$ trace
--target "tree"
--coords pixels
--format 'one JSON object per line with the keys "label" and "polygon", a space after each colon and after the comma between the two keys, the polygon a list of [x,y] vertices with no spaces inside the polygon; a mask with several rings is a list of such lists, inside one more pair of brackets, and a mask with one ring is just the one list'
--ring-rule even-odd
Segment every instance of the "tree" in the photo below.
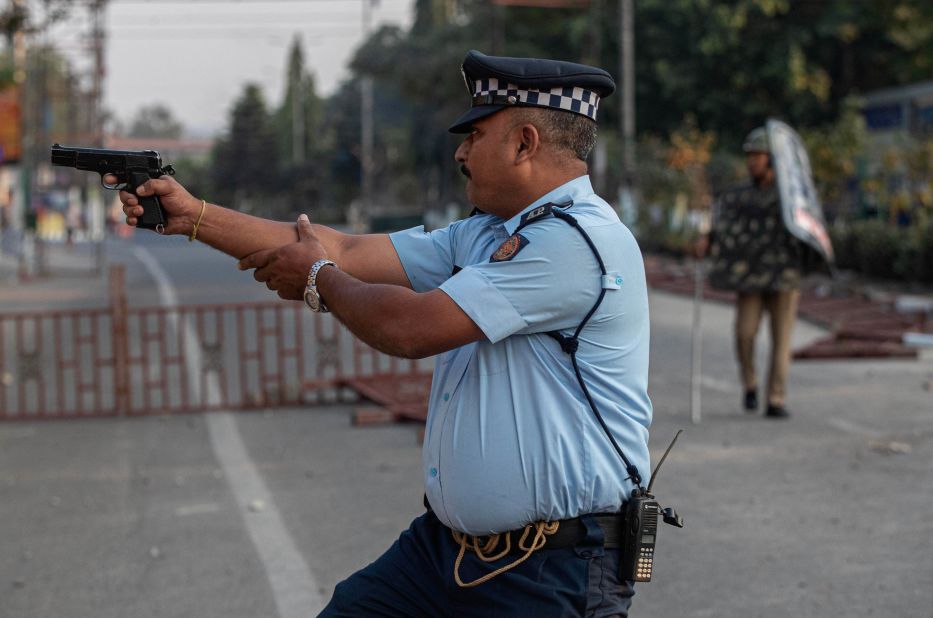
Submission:
{"label": "tree", "polygon": [[[36,35],[44,32],[49,28],[67,17],[73,5],[78,4],[72,0],[47,0],[40,4],[41,10],[28,2],[18,3],[9,1],[5,7],[0,8],[0,35],[11,44],[17,34]],[[15,81],[12,53],[0,53],[0,88],[5,86]]]}
{"label": "tree", "polygon": [[640,130],[667,135],[689,113],[694,113],[701,127],[725,135],[724,145],[737,144],[743,134],[770,116],[778,116],[799,127],[824,125],[838,117],[849,95],[928,77],[933,60],[933,5],[922,0],[868,0],[856,3],[843,0],[808,1],[772,0],[732,0],[728,2],[685,0],[641,0],[637,5],[636,23],[638,44],[637,92]]}
{"label": "tree", "polygon": [[286,84],[282,102],[275,114],[274,125],[279,139],[282,159],[297,165],[321,150],[322,146],[320,132],[322,103],[316,92],[314,78],[305,68],[304,55],[300,38],[296,36],[290,48],[286,73]]}
{"label": "tree", "polygon": [[212,182],[221,201],[241,210],[261,214],[271,214],[276,209],[274,197],[279,190],[279,156],[273,128],[260,87],[255,84],[247,84],[231,110],[230,126],[226,134],[215,143],[213,154]]}
{"label": "tree", "polygon": [[[722,153],[740,154],[741,137],[770,116],[780,117],[801,130],[831,126],[839,118],[852,94],[928,78],[933,67],[933,3],[924,0],[667,0],[639,0],[635,3],[637,127],[642,144],[654,135],[663,143],[694,118],[696,130],[716,139],[709,165],[731,171],[731,164]],[[616,75],[619,31],[618,3],[610,0],[592,0],[587,9],[551,9],[494,5],[487,0],[416,0],[413,26],[407,31],[394,27],[379,28],[356,52],[351,67],[355,75],[323,107],[329,166],[328,197],[342,202],[356,195],[358,184],[359,109],[355,85],[362,74],[375,79],[377,184],[379,196],[429,205],[462,199],[461,178],[451,159],[459,137],[447,135],[446,128],[467,106],[464,87],[454,74],[468,48],[502,55],[556,58],[599,65]],[[617,184],[619,150],[613,139],[619,120],[618,99],[613,97],[600,106],[600,130],[610,158],[605,186]],[[710,175],[710,184],[717,185],[717,174]]]}
{"label": "tree", "polygon": [[41,11],[27,2],[21,3],[9,2],[6,7],[0,9],[0,34],[9,37],[18,32],[24,32],[33,34],[42,32],[55,23],[64,19],[68,14],[72,6],[78,3],[71,0],[47,0],[41,3]]}
{"label": "tree", "polygon": [[[638,0],[635,15],[638,131],[667,135],[682,124],[687,114],[694,114],[701,129],[724,133],[734,142],[769,115],[780,116],[799,126],[814,126],[833,121],[851,94],[928,78],[933,67],[933,4],[925,0],[866,0],[856,3],[846,0]],[[493,32],[502,30],[500,55],[536,56],[588,61],[616,72],[619,29],[616,1],[592,0],[593,10],[496,7],[479,0],[461,0],[455,13],[443,0],[418,0],[413,28],[408,33],[377,31],[359,50],[352,67],[404,84],[403,92],[413,101],[444,105],[463,95],[449,73],[470,47],[489,51],[496,43]],[[603,126],[615,126],[617,111],[612,104],[601,109]],[[603,44],[592,45],[594,31]]]}
{"label": "tree", "polygon": [[157,103],[139,109],[131,122],[128,133],[129,137],[144,138],[163,138],[176,139],[182,136],[184,129],[183,124],[175,118],[171,110],[163,104]]}
{"label": "tree", "polygon": [[324,140],[321,129],[322,102],[316,93],[314,78],[305,68],[304,56],[300,38],[296,35],[289,52],[286,76],[286,85],[283,99],[272,120],[281,166],[279,173],[282,180],[281,186],[287,200],[282,215],[291,217],[294,212],[317,207],[320,202],[321,187],[324,179],[323,166]]}

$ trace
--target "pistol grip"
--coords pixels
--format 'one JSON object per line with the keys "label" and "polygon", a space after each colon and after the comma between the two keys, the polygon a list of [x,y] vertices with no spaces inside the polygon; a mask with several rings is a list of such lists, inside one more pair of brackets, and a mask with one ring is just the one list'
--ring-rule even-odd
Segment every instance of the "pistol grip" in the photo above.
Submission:
{"label": "pistol grip", "polygon": [[[166,223],[167,217],[166,213],[159,200],[158,196],[153,195],[141,197],[137,196],[140,204],[143,208],[143,214],[137,218],[137,228],[156,230],[160,232]],[[127,183],[127,189],[135,194],[137,187],[150,178],[146,173],[131,173]]]}
{"label": "pistol grip", "polygon": [[144,229],[162,230],[166,222],[166,214],[157,196],[153,196],[138,197],[140,205],[143,207],[143,214],[137,218],[137,227]]}

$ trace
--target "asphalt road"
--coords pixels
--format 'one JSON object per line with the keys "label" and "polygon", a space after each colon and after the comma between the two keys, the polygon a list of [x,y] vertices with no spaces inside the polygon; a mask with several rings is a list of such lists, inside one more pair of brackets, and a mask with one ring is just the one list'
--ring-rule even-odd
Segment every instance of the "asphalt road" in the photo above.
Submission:
{"label": "asphalt road", "polygon": [[[320,407],[248,413],[0,424],[0,617],[310,616],[343,577],[377,556],[421,509],[417,431],[411,424],[353,428],[348,421],[353,407]],[[741,412],[731,345],[731,309],[715,304],[704,305],[703,403],[701,424],[690,424],[690,299],[652,292],[652,396],[656,407],[651,446],[655,462],[678,428],[686,430],[662,470],[654,490],[663,504],[675,506],[687,522],[683,531],[664,526],[659,535],[654,582],[638,585],[632,616],[933,616],[933,360],[798,362],[792,368],[788,406],[794,416],[788,421],[772,421]],[[109,260],[126,262],[131,305],[144,306],[162,303],[158,285],[139,261],[152,254],[164,270],[180,304],[269,299],[269,292],[235,269],[233,260],[196,244],[145,235],[137,241],[109,243]],[[0,285],[0,311],[50,306],[100,307],[106,286],[101,277],[59,277],[22,286]],[[820,335],[820,330],[802,323],[794,336],[799,344]]]}

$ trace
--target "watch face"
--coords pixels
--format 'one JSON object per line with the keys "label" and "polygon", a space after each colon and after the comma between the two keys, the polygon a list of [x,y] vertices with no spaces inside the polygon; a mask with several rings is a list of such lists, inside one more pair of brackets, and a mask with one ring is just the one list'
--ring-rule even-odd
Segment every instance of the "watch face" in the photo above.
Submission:
{"label": "watch face", "polygon": [[320,311],[321,303],[320,297],[316,290],[310,286],[306,288],[304,295],[304,300],[308,307],[313,311],[318,312]]}

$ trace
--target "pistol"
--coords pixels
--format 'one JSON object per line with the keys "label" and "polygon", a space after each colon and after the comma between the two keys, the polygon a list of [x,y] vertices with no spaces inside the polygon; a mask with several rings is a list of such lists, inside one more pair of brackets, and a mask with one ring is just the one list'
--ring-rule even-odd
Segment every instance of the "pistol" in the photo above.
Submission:
{"label": "pistol", "polygon": [[[152,150],[134,151],[70,147],[54,144],[51,148],[51,165],[75,168],[81,170],[98,172],[101,176],[101,183],[104,188],[112,190],[125,190],[135,194],[136,188],[150,178],[158,178],[164,175],[174,175],[176,170],[170,165],[162,165],[161,157],[158,152]],[[144,212],[138,219],[137,227],[163,232],[166,221],[166,213],[157,196],[153,195],[138,198]],[[103,181],[105,174],[115,175],[117,182],[110,184]]]}

